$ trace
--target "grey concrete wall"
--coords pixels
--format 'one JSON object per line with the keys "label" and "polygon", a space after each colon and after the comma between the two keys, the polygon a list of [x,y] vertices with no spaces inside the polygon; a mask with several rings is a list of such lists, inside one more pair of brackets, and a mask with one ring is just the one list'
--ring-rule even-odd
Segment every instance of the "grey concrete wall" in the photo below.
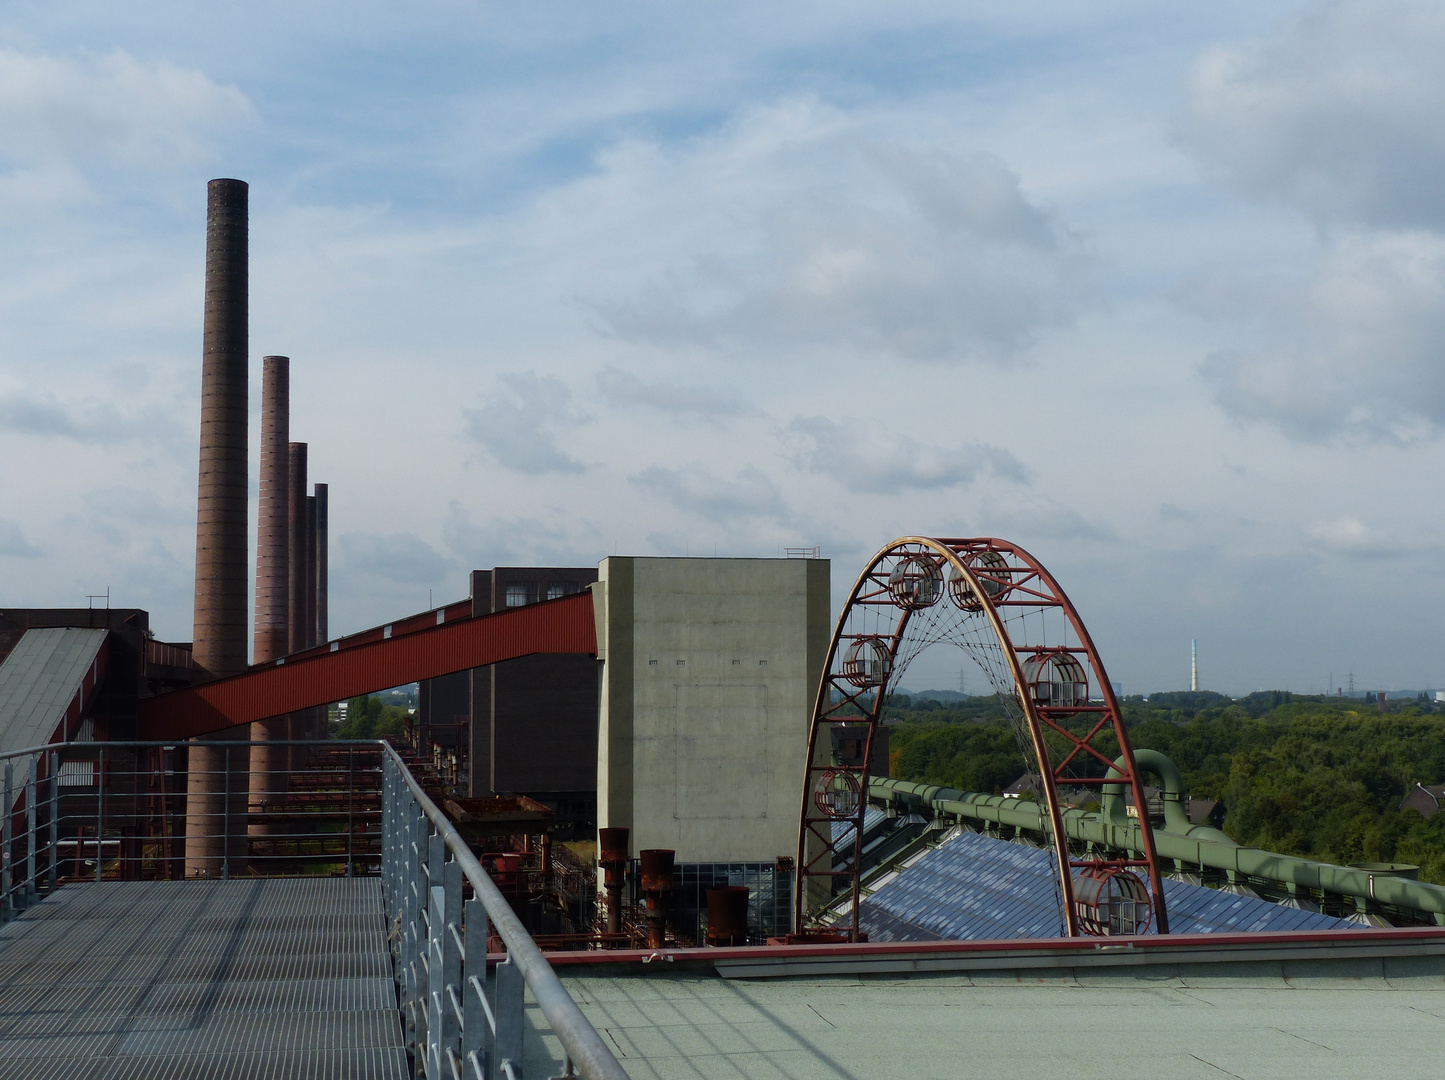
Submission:
{"label": "grey concrete wall", "polygon": [[829,638],[829,563],[825,560],[612,558],[603,561],[597,592],[603,666],[598,769],[599,826],[629,826],[633,851],[654,847],[673,848],[680,862],[765,861],[795,853],[808,727]]}

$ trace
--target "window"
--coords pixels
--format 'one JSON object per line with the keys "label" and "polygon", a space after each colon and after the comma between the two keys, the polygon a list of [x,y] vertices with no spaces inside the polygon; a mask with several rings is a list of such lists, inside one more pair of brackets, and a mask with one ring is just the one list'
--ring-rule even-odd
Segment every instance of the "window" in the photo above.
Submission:
{"label": "window", "polygon": [[568,583],[557,583],[548,585],[546,592],[546,600],[553,600],[571,595],[577,591],[576,586]]}
{"label": "window", "polygon": [[655,659],[651,659],[649,662],[649,666],[658,666],[659,661]]}
{"label": "window", "polygon": [[529,590],[526,584],[511,584],[506,587],[505,598],[506,608],[525,606],[529,600]]}

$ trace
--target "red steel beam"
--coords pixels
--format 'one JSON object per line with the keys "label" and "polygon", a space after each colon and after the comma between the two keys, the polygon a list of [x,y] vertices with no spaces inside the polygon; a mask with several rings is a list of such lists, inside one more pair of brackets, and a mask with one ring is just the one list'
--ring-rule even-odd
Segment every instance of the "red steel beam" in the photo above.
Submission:
{"label": "red steel beam", "polygon": [[482,616],[439,622],[434,612],[389,624],[390,637],[383,628],[355,635],[361,642],[346,639],[231,677],[141,700],[136,738],[143,740],[180,740],[413,682],[539,653],[578,653],[596,655],[597,645],[591,593],[584,593]]}

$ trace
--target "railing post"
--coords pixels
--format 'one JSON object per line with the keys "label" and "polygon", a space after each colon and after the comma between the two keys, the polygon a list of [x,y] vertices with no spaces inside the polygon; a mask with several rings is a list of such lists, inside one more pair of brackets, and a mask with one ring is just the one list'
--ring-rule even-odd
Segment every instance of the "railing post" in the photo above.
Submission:
{"label": "railing post", "polygon": [[59,791],[59,776],[58,753],[52,752],[50,756],[50,772],[51,790],[49,824],[49,855],[48,890],[53,892],[57,885],[58,869]]}
{"label": "railing post", "polygon": [[14,795],[13,790],[13,763],[7,759],[4,764],[3,775],[3,824],[0,829],[3,834],[3,852],[0,852],[0,921],[8,921],[14,917],[15,907],[12,897],[13,873],[12,861],[13,857],[13,828],[12,819]]}
{"label": "railing post", "polygon": [[28,771],[26,800],[27,810],[27,875],[25,885],[25,906],[29,907],[35,900],[37,895],[38,875],[37,828],[37,807],[38,781],[37,777],[38,754],[31,757]]}
{"label": "railing post", "polygon": [[413,804],[409,813],[409,831],[407,878],[405,885],[407,910],[404,937],[404,958],[407,974],[406,998],[413,1053],[423,1046],[425,1035],[425,1018],[420,1012],[424,990],[424,972],[422,962],[421,927],[425,885],[426,837],[428,829],[427,819],[419,806]]}
{"label": "railing post", "polygon": [[96,858],[95,879],[96,883],[101,883],[103,872],[103,839],[105,792],[105,752],[103,748],[99,751],[97,776],[98,788],[96,842]]}
{"label": "railing post", "polygon": [[[493,1056],[494,1066],[491,1080],[523,1080],[522,1055],[525,984],[521,970],[509,957],[507,961],[498,965],[495,970],[494,1010],[496,1019],[496,1033]],[[502,1069],[510,1063],[510,1078]]]}
{"label": "railing post", "polygon": [[393,922],[394,892],[392,877],[392,829],[394,817],[392,799],[391,762],[384,754],[382,758],[381,823],[382,844],[381,863],[381,872],[384,907],[388,930]]}
{"label": "railing post", "polygon": [[348,784],[347,795],[347,845],[346,878],[354,877],[354,867],[353,863],[354,853],[353,839],[354,831],[354,799],[355,783],[354,760],[354,746],[348,744],[347,751],[348,756],[347,771]]}
{"label": "railing post", "polygon": [[490,1076],[489,1061],[494,1040],[489,1007],[484,997],[487,979],[487,945],[489,934],[488,918],[483,901],[475,898],[465,902],[464,915],[466,953],[463,991],[462,1060],[465,1080],[486,1080]]}
{"label": "railing post", "polygon": [[439,1026],[436,1037],[440,1073],[445,1079],[449,1071],[444,1068],[460,1050],[460,1020],[451,1002],[461,999],[461,952],[459,941],[463,926],[462,909],[463,876],[461,866],[454,859],[445,862],[442,884],[441,952],[440,956],[441,994],[438,1000],[438,1014]]}
{"label": "railing post", "polygon": [[[422,1013],[427,1019],[426,1042],[426,1059],[428,1063],[439,1058],[440,1012],[441,997],[444,992],[441,969],[435,958],[440,954],[442,936],[444,932],[443,915],[438,909],[444,902],[444,891],[442,885],[446,855],[445,837],[428,829],[427,841],[426,886],[425,896],[428,902],[428,918],[426,952],[426,972],[421,1003]],[[428,1072],[428,1080],[439,1080],[440,1067],[438,1062],[436,1073]],[[436,1005],[434,1023],[433,1001]]]}
{"label": "railing post", "polygon": [[[625,1080],[626,1074],[613,1053],[570,996],[475,854],[400,761],[388,752],[396,800],[389,805],[407,815],[399,831],[407,861],[403,874],[408,906],[400,969],[407,981],[400,998],[406,1017],[409,1048],[419,1075],[455,1080],[521,1080],[524,1068],[526,1004],[530,993],[564,1049],[564,1076],[577,1076],[577,1069],[592,1080]],[[498,964],[489,993],[487,977],[487,947],[493,915],[507,953],[506,963]],[[477,896],[460,905],[461,925],[458,933],[458,904],[467,881]],[[459,1012],[459,1030],[450,1029]],[[460,1056],[450,1049],[460,1043]]]}
{"label": "railing post", "polygon": [[445,1000],[443,951],[446,933],[445,924],[447,918],[445,890],[439,885],[433,885],[428,888],[429,898],[428,940],[427,946],[428,970],[426,1002],[427,1030],[424,1058],[424,1069],[427,1080],[441,1080],[442,1072],[442,1018]]}
{"label": "railing post", "polygon": [[388,762],[391,769],[389,776],[392,787],[388,806],[383,815],[390,814],[390,861],[388,885],[390,892],[390,912],[393,920],[404,912],[403,881],[403,858],[402,851],[405,826],[405,818],[402,786],[395,774],[395,767]]}
{"label": "railing post", "polygon": [[227,746],[224,753],[223,802],[223,832],[221,840],[222,856],[222,880],[229,880],[229,861],[231,834],[230,811],[231,747]]}

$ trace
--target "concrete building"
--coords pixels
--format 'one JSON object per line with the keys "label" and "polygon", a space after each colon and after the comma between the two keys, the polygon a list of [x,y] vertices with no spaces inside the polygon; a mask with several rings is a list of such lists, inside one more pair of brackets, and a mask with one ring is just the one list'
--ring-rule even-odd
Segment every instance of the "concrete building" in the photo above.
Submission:
{"label": "concrete building", "polygon": [[796,846],[802,771],[811,713],[830,638],[829,561],[820,559],[612,558],[603,560],[594,593],[599,653],[603,663],[597,782],[599,827],[628,826],[633,853],[648,848],[673,848],[680,864],[763,862],[792,856]]}

